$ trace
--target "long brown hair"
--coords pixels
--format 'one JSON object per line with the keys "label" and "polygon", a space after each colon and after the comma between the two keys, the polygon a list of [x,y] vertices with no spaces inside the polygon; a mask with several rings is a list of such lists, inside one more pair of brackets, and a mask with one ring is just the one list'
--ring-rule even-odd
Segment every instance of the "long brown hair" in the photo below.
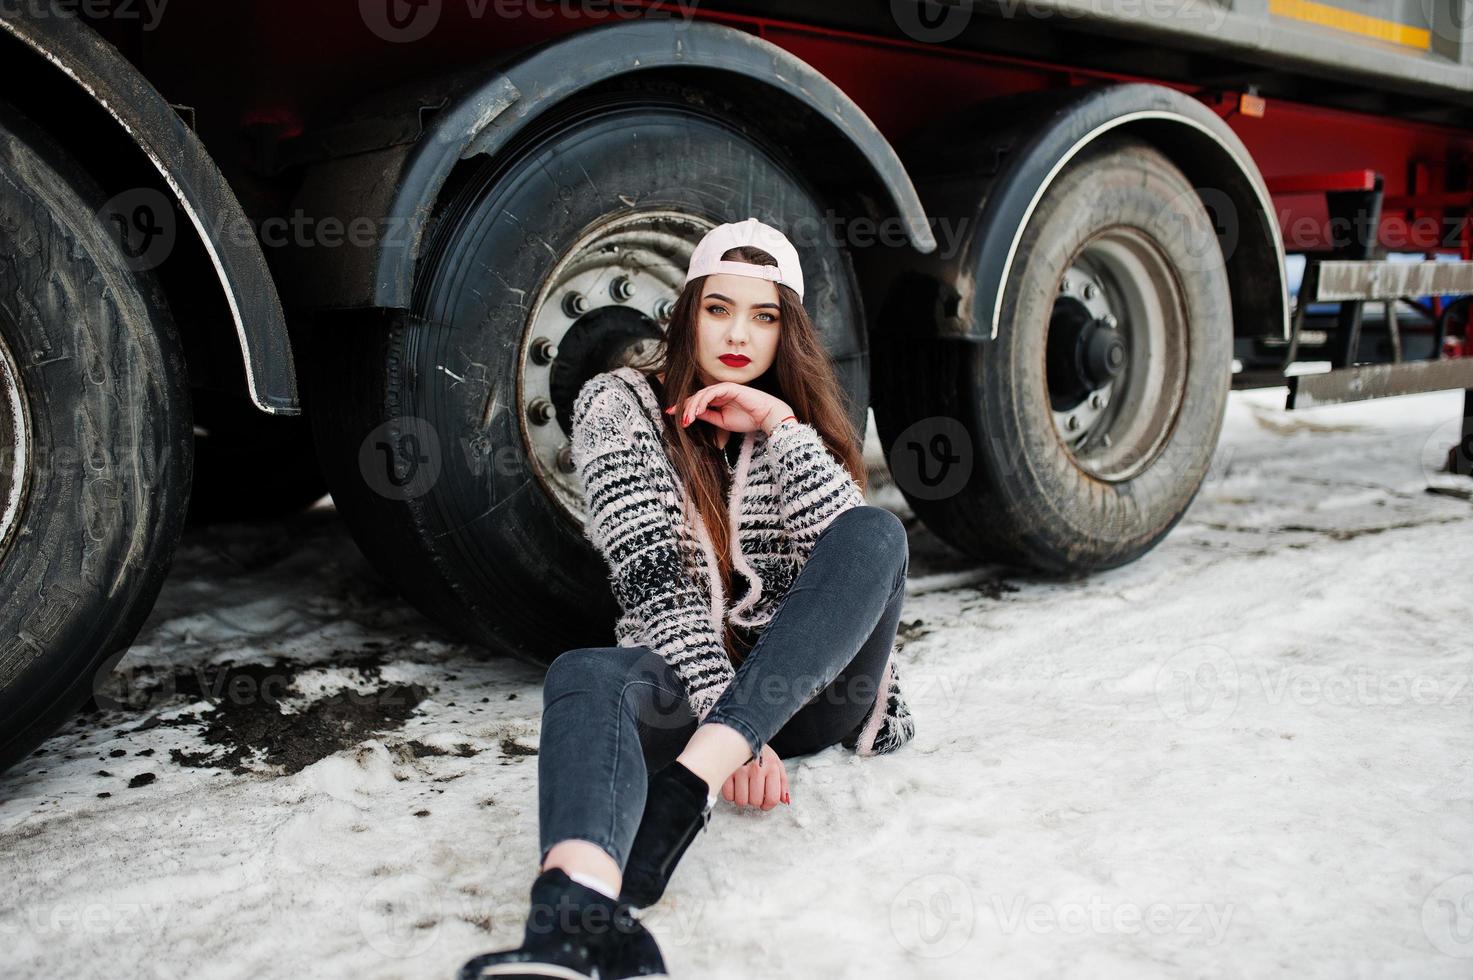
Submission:
{"label": "long brown hair", "polygon": [[[814,427],[832,452],[864,491],[867,480],[860,437],[845,410],[838,381],[811,320],[796,293],[785,284],[776,283],[780,309],[779,342],[772,367],[746,384],[778,397],[791,406],[796,417]],[[732,596],[731,538],[725,488],[725,462],[718,458],[717,426],[699,420],[683,429],[678,414],[662,414],[665,420],[663,438],[666,452],[710,534],[725,595]],[[664,373],[662,408],[680,404],[705,386],[697,371],[699,305],[707,276],[700,276],[690,281],[676,298],[664,338],[656,345],[649,358],[629,365],[648,374]],[[754,246],[739,246],[723,252],[722,259],[776,266],[778,262],[768,253]],[[747,652],[727,622],[722,639],[729,657],[737,664]],[[729,439],[745,439],[745,433],[730,433]]]}

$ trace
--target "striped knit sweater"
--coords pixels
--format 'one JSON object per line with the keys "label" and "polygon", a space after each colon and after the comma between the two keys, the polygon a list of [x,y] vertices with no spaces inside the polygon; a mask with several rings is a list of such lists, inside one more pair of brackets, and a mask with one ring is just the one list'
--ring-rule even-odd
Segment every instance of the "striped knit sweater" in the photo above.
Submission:
{"label": "striped knit sweater", "polygon": [[[841,512],[864,502],[861,490],[812,426],[794,419],[781,422],[769,436],[759,431],[730,436],[743,439],[727,502],[734,546],[733,571],[749,581],[744,597],[730,605],[724,595],[711,537],[677,476],[662,443],[663,409],[643,371],[621,367],[591,377],[577,395],[572,420],[572,459],[583,483],[586,508],[584,534],[605,558],[621,613],[614,630],[619,646],[645,645],[660,655],[680,679],[698,718],[703,720],[736,672],[721,641],[725,621],[760,635],[824,529]],[[841,744],[865,756],[893,751],[914,737],[914,720],[901,694],[893,642],[874,707]]]}

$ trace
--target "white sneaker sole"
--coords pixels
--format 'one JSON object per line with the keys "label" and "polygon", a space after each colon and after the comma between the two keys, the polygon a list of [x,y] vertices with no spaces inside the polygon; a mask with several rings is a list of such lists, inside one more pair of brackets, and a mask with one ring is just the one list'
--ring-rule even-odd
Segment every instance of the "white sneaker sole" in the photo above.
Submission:
{"label": "white sneaker sole", "polygon": [[528,976],[555,978],[559,980],[591,980],[590,975],[557,964],[530,962],[495,964],[481,968],[479,977]]}

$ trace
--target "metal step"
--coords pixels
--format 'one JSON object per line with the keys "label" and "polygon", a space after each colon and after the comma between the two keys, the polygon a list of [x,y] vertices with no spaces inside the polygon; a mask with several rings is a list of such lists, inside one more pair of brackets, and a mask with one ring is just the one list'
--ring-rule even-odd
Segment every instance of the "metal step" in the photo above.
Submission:
{"label": "metal step", "polygon": [[1433,295],[1460,295],[1473,292],[1473,262],[1457,261],[1396,262],[1381,260],[1323,260],[1318,262],[1318,278],[1314,297],[1316,301],[1355,300],[1380,300]]}
{"label": "metal step", "polygon": [[1422,392],[1457,389],[1473,389],[1473,357],[1385,364],[1361,365],[1315,374],[1289,376],[1286,409],[1304,408]]}

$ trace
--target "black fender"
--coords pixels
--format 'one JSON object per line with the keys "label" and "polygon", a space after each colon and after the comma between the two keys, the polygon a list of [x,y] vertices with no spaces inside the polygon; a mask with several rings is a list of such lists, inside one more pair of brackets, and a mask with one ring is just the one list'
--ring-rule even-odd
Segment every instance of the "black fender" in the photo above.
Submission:
{"label": "black fender", "polygon": [[[926,203],[939,222],[957,221],[958,239],[890,274],[877,303],[929,335],[975,343],[998,337],[1004,286],[1027,221],[1055,176],[1078,153],[1106,134],[1128,132],[1152,143],[1186,174],[1214,220],[1225,257],[1236,336],[1288,335],[1289,311],[1284,245],[1264,179],[1243,142],[1212,109],[1187,94],[1155,83],[1126,83],[1081,86],[1001,98],[973,106],[955,118],[946,118],[944,129],[902,149]],[[958,132],[973,134],[968,142],[957,138]]]}
{"label": "black fender", "polygon": [[407,308],[423,234],[433,206],[453,169],[461,160],[502,150],[537,114],[579,92],[629,72],[685,73],[692,86],[721,84],[721,78],[740,80],[762,95],[753,112],[759,121],[790,109],[806,109],[830,128],[829,141],[851,150],[873,199],[887,199],[901,220],[909,243],[922,253],[936,247],[920,198],[893,148],[861,109],[832,82],[782,48],[746,32],[710,22],[649,18],[588,28],[520,52],[505,62],[469,76],[467,85],[446,94],[433,81],[419,93],[381,101],[377,114],[381,120],[393,112],[414,122],[417,109],[445,100],[445,106],[411,142],[403,139],[404,126],[390,123],[383,129],[386,145],[310,164],[293,207],[315,220],[335,219],[345,225],[369,215],[383,230],[369,247],[305,250],[290,265],[289,302],[311,309]]}
{"label": "black fender", "polygon": [[47,0],[32,0],[25,4],[0,6],[0,29],[27,46],[70,79],[113,120],[146,155],[160,175],[164,192],[173,196],[187,216],[216,273],[238,335],[251,399],[257,407],[273,415],[301,414],[292,349],[280,300],[255,233],[231,234],[232,230],[252,228],[235,194],[201,142],[152,84],[113,46],[75,16]]}

